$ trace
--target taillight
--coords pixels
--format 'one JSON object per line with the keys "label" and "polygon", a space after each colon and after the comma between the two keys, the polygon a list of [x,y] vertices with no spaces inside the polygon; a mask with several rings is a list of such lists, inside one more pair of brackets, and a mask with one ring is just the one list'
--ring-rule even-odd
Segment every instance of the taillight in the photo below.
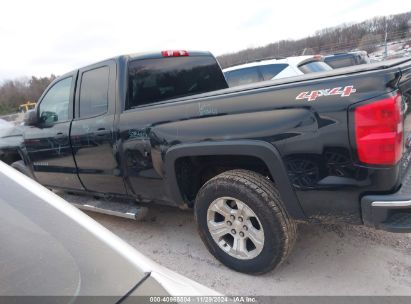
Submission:
{"label": "taillight", "polygon": [[187,51],[183,50],[169,50],[165,51],[162,51],[161,53],[163,57],[176,57],[185,56],[189,56],[189,53]]}
{"label": "taillight", "polygon": [[403,146],[403,121],[401,109],[401,94],[397,95],[365,105],[355,108],[354,118],[355,122],[355,136],[359,160],[363,163],[381,165],[394,165],[401,159]]}

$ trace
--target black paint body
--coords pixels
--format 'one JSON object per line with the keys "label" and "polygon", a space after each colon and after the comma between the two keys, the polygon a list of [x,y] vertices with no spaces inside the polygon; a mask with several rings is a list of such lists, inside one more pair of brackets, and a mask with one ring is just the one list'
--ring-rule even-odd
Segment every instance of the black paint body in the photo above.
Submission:
{"label": "black paint body", "polygon": [[[183,207],[192,206],[193,200],[184,190],[184,174],[176,168],[181,158],[199,157],[214,159],[220,157],[251,157],[244,160],[259,159],[268,170],[268,174],[279,187],[280,193],[289,212],[296,219],[317,221],[337,220],[362,224],[360,202],[363,195],[395,192],[401,186],[401,171],[407,164],[384,167],[373,167],[360,164],[356,156],[352,111],[357,103],[368,103],[391,95],[399,89],[405,95],[410,88],[411,62],[403,60],[359,66],[260,83],[169,100],[124,110],[127,96],[127,67],[130,60],[149,58],[159,55],[144,55],[140,56],[122,56],[91,66],[110,65],[109,109],[106,114],[81,120],[77,119],[77,94],[74,88],[72,96],[72,120],[48,128],[24,127],[23,141],[20,150],[39,182],[45,185],[67,189],[125,196],[141,200],[150,200]],[[334,88],[354,85],[356,92],[344,98],[338,95],[318,97],[315,101],[295,100],[301,92]],[[87,67],[71,73],[79,83],[82,71],[91,68]]]}

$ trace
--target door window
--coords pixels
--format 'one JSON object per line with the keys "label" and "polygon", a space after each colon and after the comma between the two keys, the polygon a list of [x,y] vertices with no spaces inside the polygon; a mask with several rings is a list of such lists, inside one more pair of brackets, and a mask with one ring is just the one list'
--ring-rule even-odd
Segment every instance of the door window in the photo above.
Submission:
{"label": "door window", "polygon": [[69,120],[69,105],[71,88],[72,80],[72,76],[64,79],[57,82],[46,94],[39,105],[39,113],[40,121],[45,124],[52,124]]}
{"label": "door window", "polygon": [[109,75],[109,66],[105,66],[100,68],[94,69],[83,73],[80,88],[80,109],[79,114],[82,118],[86,117],[90,117],[100,115],[106,113],[108,108],[108,97]]}
{"label": "door window", "polygon": [[288,67],[288,64],[270,64],[268,65],[263,65],[259,67],[259,68],[264,80],[270,80],[286,68]]}
{"label": "door window", "polygon": [[334,57],[329,57],[325,59],[325,62],[330,66],[335,69],[350,66],[355,65],[355,60],[354,62],[353,56],[341,57],[336,56]]}
{"label": "door window", "polygon": [[310,62],[309,62],[299,66],[299,69],[305,74],[316,72],[327,71],[332,70],[332,69],[327,63],[320,61],[312,61]]}
{"label": "door window", "polygon": [[252,67],[248,68],[245,68],[231,71],[226,73],[227,81],[230,87],[248,84],[261,81],[259,73],[257,67]]}

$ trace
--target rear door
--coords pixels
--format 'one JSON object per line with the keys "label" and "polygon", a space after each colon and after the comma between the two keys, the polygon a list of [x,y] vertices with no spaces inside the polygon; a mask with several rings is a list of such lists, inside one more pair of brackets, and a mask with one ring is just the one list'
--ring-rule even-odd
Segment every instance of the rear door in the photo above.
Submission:
{"label": "rear door", "polygon": [[[151,130],[157,126],[169,122],[173,114],[178,112],[178,118],[182,119],[185,115],[179,111],[156,109],[157,105],[170,99],[228,88],[220,68],[215,59],[210,55],[196,55],[173,57],[165,56],[159,57],[131,60],[128,64],[128,81],[127,96],[124,111],[120,114],[119,128],[121,136],[121,147],[125,171],[125,178],[130,193],[143,198],[161,200],[167,200],[164,186],[161,166],[163,157],[158,146],[167,145],[166,141],[162,142],[161,138]],[[199,106],[199,113],[207,113],[208,108]]]}
{"label": "rear door", "polygon": [[39,121],[38,125],[25,128],[24,135],[25,146],[30,160],[33,165],[34,174],[36,178],[41,184],[56,187],[75,189],[83,189],[78,177],[74,160],[70,145],[69,134],[71,121],[73,117],[73,103],[74,87],[77,75],[77,71],[63,76],[49,87],[40,99],[37,109],[37,114],[39,117]]}
{"label": "rear door", "polygon": [[84,68],[80,70],[77,85],[75,108],[75,117],[72,124],[71,135],[71,140],[79,177],[85,188],[90,191],[95,192],[119,194],[126,194],[121,172],[118,160],[119,159],[114,131],[114,124],[116,97],[116,63],[111,60]]}

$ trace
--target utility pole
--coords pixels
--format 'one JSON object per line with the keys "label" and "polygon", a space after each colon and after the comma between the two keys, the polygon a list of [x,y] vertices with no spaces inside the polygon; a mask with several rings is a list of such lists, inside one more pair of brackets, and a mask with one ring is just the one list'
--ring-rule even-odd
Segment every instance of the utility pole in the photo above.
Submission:
{"label": "utility pole", "polygon": [[387,25],[388,27],[387,16],[385,19],[385,37],[384,42],[385,48],[384,53],[384,57],[385,59],[388,55],[387,40]]}

